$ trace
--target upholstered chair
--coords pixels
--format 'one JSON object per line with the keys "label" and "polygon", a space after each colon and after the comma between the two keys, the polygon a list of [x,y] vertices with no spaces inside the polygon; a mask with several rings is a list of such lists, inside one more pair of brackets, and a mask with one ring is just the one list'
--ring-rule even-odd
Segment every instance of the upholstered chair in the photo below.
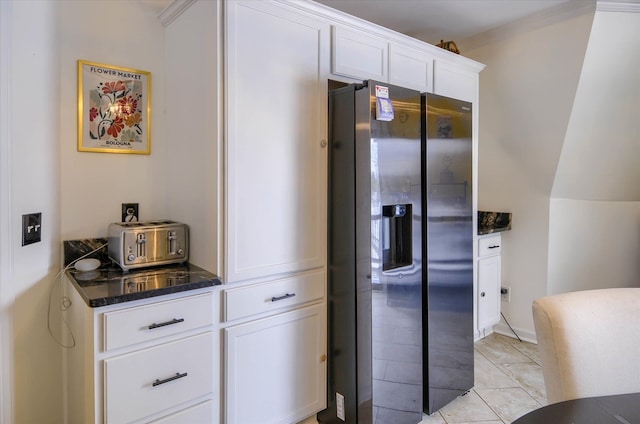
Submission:
{"label": "upholstered chair", "polygon": [[640,392],[640,288],[615,288],[573,292],[549,296],[537,299],[533,302],[533,316],[548,402],[552,403],[577,398],[636,392]]}

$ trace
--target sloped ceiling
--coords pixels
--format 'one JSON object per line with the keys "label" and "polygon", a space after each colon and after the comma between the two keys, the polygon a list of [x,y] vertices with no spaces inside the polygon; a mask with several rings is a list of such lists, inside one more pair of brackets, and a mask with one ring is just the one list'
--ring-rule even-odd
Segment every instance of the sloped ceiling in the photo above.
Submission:
{"label": "sloped ceiling", "polygon": [[640,201],[640,13],[623,13],[600,9],[600,2],[594,19],[574,102],[551,194],[552,198],[604,201]]}

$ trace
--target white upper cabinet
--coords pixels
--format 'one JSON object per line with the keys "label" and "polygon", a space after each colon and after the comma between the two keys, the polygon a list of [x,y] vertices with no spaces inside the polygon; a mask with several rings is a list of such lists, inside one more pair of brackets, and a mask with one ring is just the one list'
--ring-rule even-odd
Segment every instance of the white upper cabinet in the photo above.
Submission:
{"label": "white upper cabinet", "polygon": [[388,51],[388,42],[383,38],[374,36],[361,31],[354,30],[338,26],[332,27],[332,73],[337,75],[344,76],[360,80],[371,79],[377,80],[383,82],[387,82]]}
{"label": "white upper cabinet", "polygon": [[265,277],[324,266],[326,262],[326,240],[327,88],[329,49],[329,23],[274,1],[227,1],[226,90],[226,253],[226,283]]}
{"label": "white upper cabinet", "polygon": [[435,61],[434,70],[434,88],[433,92],[436,94],[470,102],[475,102],[478,96],[479,76],[478,71],[471,71],[457,64],[440,59]]}
{"label": "white upper cabinet", "polygon": [[389,44],[389,77],[388,82],[392,84],[417,90],[421,92],[433,92],[433,75],[434,57],[426,52],[407,47],[392,43]]}

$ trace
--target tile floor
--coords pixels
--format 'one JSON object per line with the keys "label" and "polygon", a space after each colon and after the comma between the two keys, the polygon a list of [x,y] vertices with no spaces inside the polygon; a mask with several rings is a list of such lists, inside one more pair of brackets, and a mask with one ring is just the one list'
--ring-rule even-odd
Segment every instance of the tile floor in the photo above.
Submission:
{"label": "tile floor", "polygon": [[455,400],[430,416],[425,416],[421,424],[465,424],[472,423],[495,424],[508,424],[528,412],[546,404],[546,400],[542,373],[536,345],[494,333],[475,343],[475,386],[471,391]]}

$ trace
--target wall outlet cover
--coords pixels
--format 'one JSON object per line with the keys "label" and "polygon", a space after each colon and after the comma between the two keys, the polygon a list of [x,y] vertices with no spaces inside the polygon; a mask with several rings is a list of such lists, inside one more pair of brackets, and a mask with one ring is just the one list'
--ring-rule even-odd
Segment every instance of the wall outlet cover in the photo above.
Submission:
{"label": "wall outlet cover", "polygon": [[32,244],[41,241],[41,235],[42,231],[41,226],[42,213],[32,213],[28,214],[22,215],[22,246]]}
{"label": "wall outlet cover", "polygon": [[137,222],[139,219],[139,203],[122,203],[122,222]]}

